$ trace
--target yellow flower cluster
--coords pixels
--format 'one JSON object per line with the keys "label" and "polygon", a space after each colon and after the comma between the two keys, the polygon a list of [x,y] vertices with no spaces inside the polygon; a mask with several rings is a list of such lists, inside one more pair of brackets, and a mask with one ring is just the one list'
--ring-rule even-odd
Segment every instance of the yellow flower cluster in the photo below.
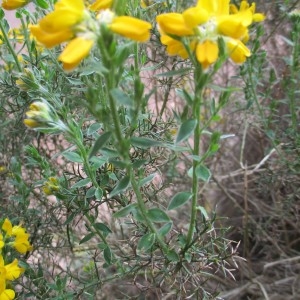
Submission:
{"label": "yellow flower cluster", "polygon": [[204,69],[215,63],[219,55],[218,40],[222,38],[226,46],[227,53],[235,63],[243,63],[251,54],[250,50],[243,44],[249,39],[248,28],[253,22],[259,22],[263,20],[264,16],[255,12],[255,4],[249,5],[247,1],[242,1],[239,9],[234,5],[230,5],[230,0],[198,0],[197,5],[186,10],[182,13],[167,13],[157,16],[158,29],[161,35],[161,42],[167,46],[167,51],[169,55],[178,55],[184,59],[188,58],[191,53],[195,54],[198,61]]}
{"label": "yellow flower cluster", "polygon": [[15,258],[12,262],[8,263],[5,261],[5,257],[2,251],[4,247],[6,248],[13,247],[17,251],[22,254],[32,250],[32,247],[29,241],[29,235],[23,227],[19,226],[13,226],[9,219],[6,218],[3,223],[1,228],[0,239],[0,299],[10,300],[15,298],[15,293],[13,289],[7,288],[7,282],[12,281],[20,277],[24,270],[24,269],[18,266],[18,259]]}
{"label": "yellow flower cluster", "polygon": [[[50,132],[67,131],[68,127],[61,121],[59,117],[55,111],[49,103],[45,101],[36,101],[29,106],[29,110],[25,113],[27,117],[24,121],[24,124],[29,128],[42,130],[45,132]],[[23,81],[22,77],[16,82],[20,89],[24,89],[27,83]],[[30,83],[33,84],[35,83]]]}
{"label": "yellow flower cluster", "polygon": [[[7,244],[14,247],[19,253],[23,254],[27,252],[32,250],[32,247],[29,242],[29,235],[30,234],[26,233],[26,229],[19,225],[13,226],[9,219],[6,218],[3,223],[2,228],[3,233],[4,231],[4,241],[3,239],[3,235],[1,234],[3,244],[0,243],[0,248],[2,249],[5,244]],[[9,240],[13,240],[9,242],[6,241]]]}
{"label": "yellow flower cluster", "polygon": [[60,187],[59,184],[58,179],[54,177],[50,177],[48,181],[44,183],[43,187],[42,188],[43,192],[47,195],[52,195],[59,191]]}
{"label": "yellow flower cluster", "polygon": [[[26,112],[26,115],[28,118],[24,120],[24,124],[29,127],[32,128],[45,127],[49,124],[48,123],[52,122],[52,118],[50,115],[50,109],[46,103],[40,102],[33,102],[29,107],[29,111]],[[20,79],[17,83],[19,85],[23,84],[22,83]]]}
{"label": "yellow flower cluster", "polygon": [[[223,39],[228,56],[236,63],[242,63],[252,54],[245,44],[249,38],[248,28],[252,23],[264,20],[264,15],[255,12],[255,3],[249,5],[248,1],[242,0],[239,8],[227,0],[198,0],[196,6],[189,8],[181,13],[165,13],[157,16],[158,29],[161,35],[161,42],[165,45],[169,55],[178,55],[184,59],[193,54],[205,70],[215,63],[219,56],[218,40]],[[133,40],[139,42],[147,41],[150,37],[151,23],[128,16],[117,16],[112,9],[114,0],[97,0],[89,5],[90,1],[80,0],[58,0],[54,7],[54,11],[45,16],[35,25],[30,25],[31,32],[38,42],[49,48],[56,46],[64,42],[68,43],[58,58],[63,64],[64,70],[72,70],[89,54],[97,39],[101,37],[101,30],[103,26],[112,32]],[[29,0],[5,0],[2,5],[5,9],[12,9],[24,6]],[[142,1],[141,6],[146,7],[151,1]]]}
{"label": "yellow flower cluster", "polygon": [[100,26],[105,26],[113,32],[135,41],[142,42],[148,40],[150,36],[150,31],[151,25],[147,22],[127,16],[116,16],[111,9],[113,0],[99,0],[95,2],[87,8],[83,0],[59,0],[54,7],[54,11],[42,18],[37,25],[32,25],[29,27],[33,36],[41,43],[49,49],[64,42],[69,42],[57,60],[62,61],[64,70],[72,70],[88,55],[94,44],[101,33]]}

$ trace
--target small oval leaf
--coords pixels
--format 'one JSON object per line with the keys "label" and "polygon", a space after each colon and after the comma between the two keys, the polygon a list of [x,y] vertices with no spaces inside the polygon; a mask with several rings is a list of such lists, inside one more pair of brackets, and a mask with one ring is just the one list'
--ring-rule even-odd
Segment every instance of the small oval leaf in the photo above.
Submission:
{"label": "small oval leaf", "polygon": [[61,154],[68,160],[72,162],[76,162],[81,163],[83,162],[83,160],[79,154],[75,152],[66,152]]}
{"label": "small oval leaf", "polygon": [[90,151],[89,157],[91,157],[97,154],[97,153],[108,141],[112,134],[111,132],[106,132],[99,136],[95,143]]}
{"label": "small oval leaf", "polygon": [[129,214],[135,211],[137,206],[137,204],[135,203],[131,204],[130,204],[125,207],[124,207],[118,211],[113,214],[113,217],[116,218],[125,217]]}
{"label": "small oval leaf", "polygon": [[87,178],[83,179],[74,184],[71,188],[71,189],[80,188],[84,186],[85,186],[91,182],[90,178]]}
{"label": "small oval leaf", "polygon": [[114,188],[109,195],[111,197],[112,197],[118,194],[123,191],[129,186],[130,180],[129,176],[126,176],[120,180]]}
{"label": "small oval leaf", "polygon": [[196,168],[196,174],[197,178],[201,180],[206,182],[209,181],[210,177],[211,177],[211,173],[209,169],[203,165],[198,165]]}
{"label": "small oval leaf", "polygon": [[106,235],[107,235],[111,233],[112,233],[112,232],[108,226],[103,223],[96,223],[92,225],[95,227],[94,228],[101,231],[102,232]]}
{"label": "small oval leaf", "polygon": [[173,224],[172,222],[169,222],[165,224],[158,230],[158,233],[159,235],[164,237],[164,236],[168,234],[172,228]]}
{"label": "small oval leaf", "polygon": [[145,234],[139,241],[137,247],[138,250],[145,251],[149,250],[153,245],[155,241],[156,237],[154,233],[147,233],[149,234]]}
{"label": "small oval leaf", "polygon": [[169,222],[170,220],[169,216],[162,210],[158,208],[153,208],[148,210],[147,215],[151,221],[156,222]]}
{"label": "small oval leaf", "polygon": [[94,197],[96,189],[95,187],[91,187],[86,193],[86,196],[84,197],[89,198]]}
{"label": "small oval leaf", "polygon": [[193,132],[197,125],[197,120],[191,119],[193,120],[188,120],[182,123],[179,129],[178,134],[176,138],[176,142],[177,144],[185,140],[191,135],[193,134]]}
{"label": "small oval leaf", "polygon": [[132,137],[130,140],[131,144],[135,147],[138,147],[143,149],[147,149],[151,147],[158,146],[163,146],[163,144],[159,141],[153,140],[148,138],[138,137]]}
{"label": "small oval leaf", "polygon": [[79,244],[85,243],[86,242],[92,238],[95,234],[93,231],[92,233],[90,233],[83,237],[79,242]]}
{"label": "small oval leaf", "polygon": [[172,198],[169,204],[167,209],[170,210],[177,208],[183,205],[188,201],[189,201],[192,196],[192,193],[188,192],[179,192]]}
{"label": "small oval leaf", "polygon": [[110,247],[107,246],[104,250],[103,253],[104,259],[108,266],[109,265],[110,265],[112,261],[112,253]]}

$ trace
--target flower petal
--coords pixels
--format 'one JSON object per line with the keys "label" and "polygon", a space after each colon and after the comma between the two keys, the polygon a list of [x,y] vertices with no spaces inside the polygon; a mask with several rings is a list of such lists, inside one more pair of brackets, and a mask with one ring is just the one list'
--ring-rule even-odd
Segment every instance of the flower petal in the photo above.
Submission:
{"label": "flower petal", "polygon": [[178,36],[184,36],[193,35],[194,31],[189,27],[187,25],[185,22],[183,15],[178,13],[168,13],[164,14],[158,15],[156,19],[159,26],[160,30],[167,34],[172,34]]}
{"label": "flower petal", "polygon": [[93,39],[87,39],[83,37],[77,37],[68,43],[68,44],[64,50],[58,58],[58,60],[62,62],[63,63],[63,67],[64,69],[69,71],[75,68],[81,61],[84,58],[88,55],[92,47],[93,47],[94,41]]}
{"label": "flower petal", "polygon": [[205,10],[200,7],[191,7],[183,12],[183,16],[186,26],[192,29],[200,24],[204,23],[208,21],[209,16],[206,10]]}
{"label": "flower petal", "polygon": [[5,278],[8,280],[13,280],[19,278],[20,276],[24,271],[24,269],[19,267],[18,265],[18,261],[17,259],[13,259],[15,260],[11,263],[4,266],[6,270],[6,273]]}
{"label": "flower petal", "polygon": [[39,42],[48,48],[51,48],[63,42],[67,41],[72,38],[73,34],[71,30],[70,29],[66,29],[62,31],[59,31],[55,33],[48,33],[43,30],[39,25],[30,25],[29,28],[32,34],[37,40]]}
{"label": "flower petal", "polygon": [[97,11],[105,9],[109,9],[112,6],[113,0],[97,0],[97,1],[93,3],[90,7],[91,10],[93,11]]}
{"label": "flower petal", "polygon": [[214,42],[209,40],[207,40],[202,43],[199,43],[196,48],[196,55],[197,59],[201,64],[203,68],[204,70],[216,61],[218,57],[219,51],[217,43]]}
{"label": "flower petal", "polygon": [[121,16],[119,17],[115,17],[109,27],[112,31],[125,37],[131,39],[135,41],[142,42],[149,40],[150,36],[150,34],[151,24],[145,21],[135,18],[127,16]]}
{"label": "flower petal", "polygon": [[2,7],[7,10],[13,10],[24,6],[30,1],[28,0],[4,0],[2,3]]}
{"label": "flower petal", "polygon": [[246,59],[246,58],[251,56],[251,52],[250,51],[241,41],[232,39],[226,43],[230,58],[236,63],[244,63]]}

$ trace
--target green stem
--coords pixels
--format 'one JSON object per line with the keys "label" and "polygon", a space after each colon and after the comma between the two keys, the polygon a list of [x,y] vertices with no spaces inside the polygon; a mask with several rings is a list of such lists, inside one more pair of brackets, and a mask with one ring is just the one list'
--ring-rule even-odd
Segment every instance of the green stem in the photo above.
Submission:
{"label": "green stem", "polygon": [[[158,233],[155,226],[152,222],[147,215],[147,208],[145,204],[144,200],[134,174],[130,159],[128,138],[123,135],[120,122],[119,115],[115,101],[111,95],[110,91],[118,86],[118,82],[116,82],[115,78],[118,78],[115,66],[113,62],[113,57],[108,57],[108,53],[106,49],[104,50],[103,47],[104,46],[102,42],[99,43],[100,49],[104,52],[103,61],[104,65],[109,71],[106,78],[106,88],[107,96],[109,100],[110,109],[113,123],[114,127],[112,128],[114,132],[117,143],[116,146],[118,151],[120,155],[123,159],[127,167],[126,168],[127,173],[130,179],[131,185],[137,199],[138,208],[142,215],[146,224],[151,232],[155,234],[156,240],[165,254],[168,253],[168,247],[161,237]],[[138,48],[136,47],[135,67],[137,73],[138,64],[138,60],[137,56],[138,52]],[[136,109],[135,113],[138,114],[139,113],[139,109]],[[140,93],[137,89],[136,93]]]}
{"label": "green stem", "polygon": [[27,29],[27,27],[23,19],[23,17],[20,18],[21,21],[23,32],[25,38],[26,48],[27,46],[27,51],[28,53],[32,64],[34,63],[33,60],[32,51],[31,53],[30,44],[30,39]]}
{"label": "green stem", "polygon": [[19,61],[16,53],[14,49],[11,44],[6,32],[1,21],[0,22],[0,29],[2,33],[2,35],[7,46],[15,61],[17,68],[19,72],[22,72],[22,68]]}
{"label": "green stem", "polygon": [[[202,72],[200,68],[196,66],[194,77],[194,81],[196,85],[195,88],[193,107],[193,117],[197,122],[196,128],[194,130],[194,142],[193,155],[198,158],[200,154],[200,140],[203,129],[201,126],[200,117],[201,119],[202,92],[205,86],[210,77]],[[201,163],[194,159],[193,162],[192,185],[191,215],[189,227],[185,244],[185,246],[182,251],[183,254],[189,249],[192,244],[196,222],[197,212],[197,203],[198,199],[199,185],[198,178],[196,172],[197,166]]]}
{"label": "green stem", "polygon": [[[196,172],[196,169],[199,163],[197,160],[193,160],[192,186],[192,192],[191,211],[190,222],[187,236],[185,246],[182,252],[186,252],[192,243],[196,221],[197,211],[197,204],[199,187],[198,180]],[[198,156],[199,156],[200,152],[200,142],[201,132],[200,118],[201,98],[195,98],[194,101],[194,108],[193,106],[194,117],[197,121],[197,125],[195,129],[194,130],[194,144],[193,155]]]}
{"label": "green stem", "polygon": [[147,225],[151,232],[155,234],[156,238],[156,240],[165,254],[167,254],[169,250],[168,251],[168,247],[161,237],[158,233],[156,228],[150,219],[148,218],[147,213],[147,208],[145,204],[139,187],[137,183],[131,166],[127,167],[127,171],[130,177],[132,187],[137,199],[137,203],[140,211]]}
{"label": "green stem", "polygon": [[94,222],[92,217],[86,212],[84,210],[84,215],[89,222],[92,227],[93,227],[97,234],[101,239],[104,244],[108,246],[108,244],[105,237],[104,236],[100,230],[94,226]]}

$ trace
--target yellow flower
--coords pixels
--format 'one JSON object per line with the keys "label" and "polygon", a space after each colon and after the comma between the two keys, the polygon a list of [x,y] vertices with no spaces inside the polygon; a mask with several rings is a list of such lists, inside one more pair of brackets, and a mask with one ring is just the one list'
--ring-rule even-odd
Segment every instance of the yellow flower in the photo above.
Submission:
{"label": "yellow flower", "polygon": [[151,24],[145,21],[135,18],[127,16],[118,16],[120,17],[115,17],[110,25],[108,26],[113,32],[118,34],[135,41],[140,42],[144,42],[150,39],[150,34]]}
{"label": "yellow flower", "polygon": [[0,268],[4,268],[3,274],[4,272],[4,278],[7,280],[13,280],[19,278],[20,276],[24,271],[24,269],[19,267],[18,265],[18,261],[16,258],[12,263],[5,265],[3,257],[0,254]]}
{"label": "yellow flower", "polygon": [[[89,23],[91,21],[91,17],[85,9],[83,0],[61,0],[56,3],[54,7],[54,11],[50,13],[40,20],[38,24],[29,26],[31,32],[38,42],[49,48],[53,47],[62,43],[72,40],[62,53],[59,59],[63,62],[63,65],[66,70],[70,70],[76,67],[85,56],[87,56],[94,43],[94,34],[90,34]],[[28,126],[35,127],[35,123],[29,122]]]}
{"label": "yellow flower", "polygon": [[3,258],[1,254],[0,257],[0,300],[7,300],[14,299],[15,297],[15,292],[11,289],[6,289],[6,281],[9,280],[13,280],[19,278],[24,271],[24,269],[19,267],[18,264],[18,260],[16,259],[11,263],[5,265],[4,259]]}
{"label": "yellow flower", "polygon": [[3,0],[2,5],[3,8],[7,10],[13,10],[24,6],[29,2],[31,1],[29,0]]}
{"label": "yellow flower", "polygon": [[62,62],[64,70],[69,71],[75,68],[81,61],[83,59],[88,55],[92,47],[93,47],[94,41],[93,39],[88,39],[84,37],[79,36],[70,41],[64,50],[59,57],[58,60]]}
{"label": "yellow flower", "polygon": [[196,48],[196,55],[197,59],[201,64],[204,69],[205,69],[215,62],[216,61],[218,57],[219,51],[217,43],[213,42],[210,40],[206,40],[202,43],[199,43]]}
{"label": "yellow flower", "polygon": [[3,232],[4,230],[7,236],[11,236],[12,234],[12,224],[8,218],[6,218],[3,223],[2,228]]}
{"label": "yellow flower", "polygon": [[98,0],[94,2],[90,7],[91,10],[94,11],[98,11],[111,8],[112,4],[113,4],[113,0]]}
{"label": "yellow flower", "polygon": [[238,9],[234,4],[230,4],[230,12],[234,14],[240,12],[250,10],[252,13],[253,22],[260,22],[264,20],[265,18],[265,16],[263,14],[259,13],[255,13],[256,8],[256,4],[254,3],[251,4],[251,7],[247,1],[241,1],[239,11]]}
{"label": "yellow flower", "polygon": [[29,235],[30,234],[26,233],[26,229],[21,226],[12,226],[12,224],[9,219],[6,218],[3,223],[2,228],[2,229],[5,233],[6,238],[7,237],[13,237],[14,239],[13,241],[8,243],[9,244],[13,246],[19,253],[23,254],[27,252],[32,250],[32,247],[29,241]]}
{"label": "yellow flower", "polygon": [[67,29],[55,32],[48,32],[39,25],[30,25],[29,27],[32,34],[37,40],[39,42],[48,48],[51,48],[63,42],[67,41],[72,38],[73,34],[74,33],[70,30],[72,29]]}
{"label": "yellow flower", "polygon": [[15,298],[15,292],[11,289],[4,289],[1,293],[1,289],[0,292],[0,300],[11,300]]}
{"label": "yellow flower", "polygon": [[[4,235],[0,234],[0,250],[4,247],[5,244],[3,240],[3,236]],[[0,251],[0,252],[1,252],[2,251]]]}
{"label": "yellow flower", "polygon": [[24,124],[30,128],[45,127],[50,123],[52,122],[52,118],[50,115],[50,110],[47,104],[42,102],[33,102],[29,107],[30,110],[26,112],[26,116],[29,118],[24,120]]}
{"label": "yellow flower", "polygon": [[43,192],[47,195],[52,195],[56,192],[59,191],[59,183],[57,179],[58,178],[52,177],[51,176],[47,182],[46,181],[42,188]]}
{"label": "yellow flower", "polygon": [[29,251],[32,251],[33,248],[28,239],[29,239],[29,233],[28,235],[25,231],[21,233],[20,232],[17,236],[16,234],[15,240],[13,243],[14,248],[19,252],[19,253],[24,254]]}
{"label": "yellow flower", "polygon": [[31,89],[38,89],[39,87],[38,83],[36,83],[36,80],[34,74],[32,70],[28,68],[24,68],[23,73],[16,81],[16,84],[21,91],[28,91]]}
{"label": "yellow flower", "polygon": [[150,39],[150,31],[151,27],[152,27],[150,23],[133,17],[127,16],[116,16],[114,12],[110,9],[105,7],[108,5],[109,1],[100,0],[95,2],[94,4],[100,4],[97,6],[95,5],[96,8],[103,7],[106,9],[101,9],[97,16],[97,19],[100,25],[107,26],[107,28],[113,32],[122,36],[138,42],[144,42]]}
{"label": "yellow flower", "polygon": [[255,4],[249,5],[247,1],[242,1],[240,9],[233,5],[229,4],[230,0],[198,0],[197,5],[186,10],[182,14],[176,13],[168,13],[157,16],[158,28],[161,34],[161,42],[168,47],[166,49],[169,55],[178,55],[185,59],[189,56],[186,47],[190,47],[190,53],[194,53],[198,61],[204,70],[215,63],[219,56],[218,41],[221,37],[225,43],[227,53],[235,63],[243,63],[251,54],[250,50],[243,44],[248,40],[248,27],[254,22],[259,22],[263,20],[264,16],[255,12]]}
{"label": "yellow flower", "polygon": [[[85,7],[85,0],[59,0],[54,7],[54,11],[42,18],[37,25],[30,25],[30,29],[32,34],[38,41],[48,48],[50,48],[65,42],[69,42],[57,60],[63,62],[63,68],[68,71],[73,69],[89,54],[97,38],[101,38],[101,33],[100,26],[104,25],[112,31],[130,39],[141,42],[148,40],[150,37],[150,23],[126,16],[116,16],[110,9],[114,0],[98,0],[88,7],[93,11],[100,11],[96,19]],[[36,120],[26,120],[26,125],[30,127],[36,127]]]}
{"label": "yellow flower", "polygon": [[85,14],[85,10],[84,4],[82,0],[61,0],[56,3],[54,7],[54,11],[50,13],[40,20],[38,25],[30,25],[29,28],[32,34],[39,42],[43,44],[48,48],[55,46],[61,43],[70,40],[74,36],[75,32],[76,25],[81,23],[84,19]]}

